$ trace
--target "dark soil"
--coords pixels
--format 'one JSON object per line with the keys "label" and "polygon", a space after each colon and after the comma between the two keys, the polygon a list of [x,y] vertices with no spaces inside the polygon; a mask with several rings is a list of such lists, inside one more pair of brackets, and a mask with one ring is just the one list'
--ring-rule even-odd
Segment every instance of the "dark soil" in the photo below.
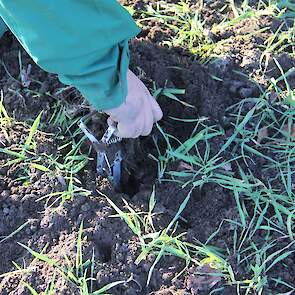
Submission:
{"label": "dark soil", "polygon": [[[133,278],[130,282],[112,289],[112,294],[124,295],[143,294],[210,294],[209,286],[205,286],[200,290],[195,290],[190,272],[186,272],[175,281],[171,281],[185,265],[176,257],[166,257],[156,266],[150,285],[146,286],[147,275],[154,257],[150,257],[139,265],[134,263],[139,253],[137,241],[125,223],[119,219],[109,217],[114,212],[102,192],[122,207],[123,196],[135,210],[147,210],[149,198],[157,171],[155,163],[148,157],[149,153],[156,155],[152,138],[150,137],[125,143],[135,174],[122,194],[115,193],[107,181],[95,178],[94,163],[90,163],[79,176],[85,188],[92,191],[92,197],[78,196],[55,212],[44,208],[44,201],[35,202],[38,198],[52,192],[60,190],[60,183],[54,178],[46,177],[41,172],[33,171],[32,181],[27,185],[17,180],[22,164],[16,164],[1,168],[9,159],[0,153],[0,240],[28,221],[27,225],[18,233],[0,244],[0,294],[30,294],[21,282],[21,278],[32,285],[38,292],[44,291],[52,278],[53,270],[40,261],[32,260],[32,256],[17,243],[26,245],[40,252],[46,245],[46,254],[61,262],[65,253],[71,258],[75,257],[75,245],[80,223],[84,219],[84,258],[90,258],[94,249],[96,265],[97,288],[117,280]],[[242,42],[237,36],[269,25],[275,20],[265,18],[258,20],[248,20],[228,32],[233,38],[232,44],[227,48],[227,57],[207,66],[199,64],[191,54],[180,48],[169,49],[162,45],[162,40],[171,33],[158,24],[152,23],[131,44],[131,68],[139,75],[139,67],[145,74],[142,78],[148,86],[152,87],[152,81],[156,81],[157,86],[186,89],[186,94],[181,98],[196,108],[189,108],[163,97],[158,98],[165,114],[161,125],[163,129],[183,142],[192,132],[194,125],[175,121],[170,117],[185,118],[208,117],[208,121],[224,128],[228,135],[232,132],[225,109],[246,97],[258,95],[258,89],[254,84],[236,74],[233,70],[241,71],[254,77],[259,69],[259,58],[261,53],[258,46],[266,36],[254,37]],[[56,101],[55,97],[66,101],[77,109],[83,100],[73,87],[59,92],[64,86],[59,83],[55,75],[48,74],[38,68],[21,48],[15,39],[8,32],[0,44],[1,59],[5,66],[0,66],[0,87],[4,94],[4,103],[9,113],[18,121],[33,121],[42,109],[43,131],[50,133],[55,128],[46,123],[52,114],[52,106]],[[195,190],[183,215],[187,222],[180,222],[180,230],[187,231],[187,240],[205,242],[212,233],[216,230],[223,219],[238,219],[235,201],[228,191],[220,187],[208,184],[200,190]],[[169,183],[156,184],[157,210],[162,213],[157,221],[159,228],[165,227],[174,216],[188,192],[175,184]],[[0,147],[10,147],[23,144],[28,133],[28,127],[20,123],[13,123],[7,130],[11,141],[7,142],[3,134],[0,134]],[[55,154],[57,143],[50,134],[39,133],[37,139],[40,154],[45,151]],[[32,64],[31,81],[29,88],[22,86],[18,79],[19,73],[18,56],[21,51],[23,67]],[[225,225],[214,240],[214,246],[233,245],[230,225]],[[209,1],[208,6],[204,13],[207,23],[211,24],[219,20],[219,16],[214,14],[213,8],[222,5],[224,1]],[[79,294],[75,287],[60,278],[57,283],[58,289],[57,294]],[[29,267],[30,273],[24,275],[12,274],[1,277],[2,274],[15,270],[12,261],[23,267]],[[283,268],[278,275],[290,283],[295,274],[294,264],[287,275]],[[282,61],[281,65],[286,69],[294,66],[294,61],[286,54],[279,57]],[[145,5],[144,1],[138,0],[123,2],[134,5],[134,9],[140,9]],[[224,143],[225,138],[219,138],[212,147],[212,152],[217,151]],[[241,266],[233,265],[236,275],[241,277],[245,275]],[[162,147],[161,135],[155,130],[153,134]],[[229,288],[220,294],[236,294],[234,289]],[[261,86],[265,86],[265,80],[259,79]],[[217,81],[213,76],[222,77],[222,81]],[[288,264],[292,266],[292,260]]]}

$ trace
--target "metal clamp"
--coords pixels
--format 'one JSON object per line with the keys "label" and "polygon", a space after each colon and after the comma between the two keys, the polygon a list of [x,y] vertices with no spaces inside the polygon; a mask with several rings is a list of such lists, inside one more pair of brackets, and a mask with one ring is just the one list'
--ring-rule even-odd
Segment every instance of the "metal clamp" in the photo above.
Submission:
{"label": "metal clamp", "polygon": [[88,115],[80,119],[79,126],[86,136],[89,139],[97,153],[97,161],[96,170],[98,175],[109,178],[112,182],[116,190],[119,191],[121,190],[121,178],[122,168],[121,170],[122,162],[122,153],[119,145],[118,144],[115,150],[115,156],[114,160],[110,164],[108,153],[112,145],[119,143],[123,139],[115,135],[117,129],[110,125],[100,140],[98,140],[90,130],[86,127],[85,120],[90,117]]}

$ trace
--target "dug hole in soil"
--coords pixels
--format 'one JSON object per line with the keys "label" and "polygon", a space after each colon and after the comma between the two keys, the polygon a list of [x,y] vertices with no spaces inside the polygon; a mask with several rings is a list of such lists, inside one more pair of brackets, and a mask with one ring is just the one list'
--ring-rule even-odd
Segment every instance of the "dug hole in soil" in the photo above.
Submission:
{"label": "dug hole in soil", "polygon": [[[91,258],[93,248],[95,256],[96,289],[117,280],[132,278],[131,282],[119,286],[111,290],[112,294],[124,295],[139,294],[209,294],[209,287],[206,283],[197,290],[189,285],[190,273],[186,272],[176,280],[172,279],[184,268],[184,262],[175,257],[166,257],[161,260],[154,270],[150,284],[146,286],[147,275],[155,257],[150,257],[139,265],[134,263],[140,251],[137,239],[123,221],[118,218],[109,218],[114,212],[104,196],[96,192],[104,193],[122,209],[122,196],[136,210],[147,211],[150,194],[157,174],[156,163],[147,156],[151,153],[157,156],[152,137],[158,139],[161,145],[162,135],[155,129],[152,136],[127,143],[126,148],[133,163],[135,172],[129,183],[121,194],[115,193],[109,183],[104,179],[96,179],[93,161],[88,165],[79,176],[85,188],[93,192],[91,197],[78,196],[54,213],[48,209],[44,209],[44,202],[35,202],[38,198],[60,189],[60,185],[56,179],[52,179],[37,171],[29,185],[16,181],[21,164],[17,164],[0,169],[0,238],[7,236],[28,220],[28,225],[16,235],[0,244],[0,275],[15,270],[12,261],[20,265],[32,266],[32,271],[23,277],[19,275],[8,275],[0,278],[0,294],[31,294],[20,282],[22,278],[40,292],[45,290],[53,275],[53,269],[33,258],[18,242],[40,252],[46,245],[46,254],[58,261],[63,261],[64,252],[69,257],[75,257],[77,235],[82,219],[84,223],[84,258]],[[235,47],[235,58],[229,58],[209,66],[200,65],[189,53],[179,48],[168,49],[158,44],[167,32],[159,26],[152,23],[150,29],[131,42],[131,68],[139,75],[138,67],[144,72],[143,80],[149,87],[154,80],[158,87],[166,87],[186,89],[186,94],[181,98],[187,103],[192,104],[196,108],[190,108],[161,96],[158,100],[164,112],[164,118],[160,124],[165,131],[183,141],[189,137],[195,125],[188,123],[176,122],[170,117],[185,118],[208,117],[210,122],[221,125],[228,132],[232,131],[226,119],[225,109],[246,96],[256,95],[258,90],[248,81],[239,78],[232,70],[241,70],[241,63],[249,60],[242,70],[247,73],[258,68],[257,48],[249,41]],[[54,75],[48,74],[38,68],[23,51],[15,39],[9,33],[1,40],[0,49],[1,59],[5,64],[11,76],[9,76],[3,66],[0,67],[0,87],[4,94],[4,104],[8,112],[19,121],[33,119],[43,110],[42,122],[46,123],[52,112],[51,107],[55,101],[47,92],[54,94],[62,86]],[[182,216],[188,221],[180,223],[179,232],[187,231],[187,241],[193,242],[195,238],[203,243],[216,230],[223,219],[235,219],[238,214],[233,197],[228,191],[215,185],[206,185],[200,190],[195,190]],[[161,213],[156,221],[159,228],[164,228],[171,221],[188,192],[174,183],[156,184],[156,211]],[[32,79],[42,81],[42,85],[32,82],[29,89],[43,94],[39,97],[24,91],[23,87],[12,78],[19,75],[18,54],[21,49],[24,65],[32,64]],[[28,134],[28,128],[20,123],[13,123],[8,131],[10,142],[5,139],[4,135],[0,133],[0,147],[11,147],[23,144]],[[42,133],[37,135],[38,152],[56,153],[57,145],[50,136]],[[228,227],[224,226],[214,240],[214,245],[222,247],[233,243]],[[77,290],[70,284],[59,278],[57,284],[58,294],[78,294]],[[67,93],[61,98],[74,103],[81,98],[76,92]],[[218,139],[212,147],[212,152],[217,151],[224,143],[224,139]],[[222,294],[236,294],[234,288],[223,289]],[[295,271],[288,274],[281,274],[287,281],[295,275]],[[9,159],[0,153],[0,167]],[[140,5],[141,1],[134,0],[128,4]],[[213,79],[212,75],[223,78],[222,82]],[[292,66],[292,61],[287,58],[286,67]],[[234,266],[236,273],[242,272],[238,266]],[[52,130],[52,126],[47,125],[44,131]]]}

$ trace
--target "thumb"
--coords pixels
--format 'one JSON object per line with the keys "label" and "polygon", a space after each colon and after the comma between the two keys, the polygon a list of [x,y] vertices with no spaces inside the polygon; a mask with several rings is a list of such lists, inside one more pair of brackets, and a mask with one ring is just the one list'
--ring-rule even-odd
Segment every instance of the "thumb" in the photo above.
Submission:
{"label": "thumb", "polygon": [[119,122],[118,123],[117,127],[118,131],[118,135],[122,138],[136,138],[140,136],[143,129],[144,121],[141,117],[138,117],[136,120]]}
{"label": "thumb", "polygon": [[114,120],[110,117],[107,120],[108,126],[116,128],[115,133],[114,131],[114,135],[118,137],[123,138],[123,137],[119,131],[118,129],[119,125],[119,123]]}
{"label": "thumb", "polygon": [[117,126],[117,122],[115,121],[110,117],[107,119],[107,124],[112,127],[116,127]]}
{"label": "thumb", "polygon": [[162,119],[163,115],[163,113],[158,103],[155,98],[151,96],[150,102],[151,106],[154,119],[154,122],[156,122]]}

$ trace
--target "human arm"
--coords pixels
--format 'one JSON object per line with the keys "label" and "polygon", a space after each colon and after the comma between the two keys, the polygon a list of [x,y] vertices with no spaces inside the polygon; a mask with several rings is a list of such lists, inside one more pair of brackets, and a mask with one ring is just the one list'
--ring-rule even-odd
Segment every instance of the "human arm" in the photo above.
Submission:
{"label": "human arm", "polygon": [[58,74],[59,78],[63,83],[75,86],[81,93],[96,109],[101,110],[114,108],[122,104],[127,95],[127,71],[129,62],[128,45],[128,40],[136,35],[139,30],[130,15],[114,0],[91,0],[86,1],[74,0],[52,0],[48,1],[24,0],[13,1],[9,0],[0,0],[0,14],[11,30],[34,60],[40,67],[49,72]]}

